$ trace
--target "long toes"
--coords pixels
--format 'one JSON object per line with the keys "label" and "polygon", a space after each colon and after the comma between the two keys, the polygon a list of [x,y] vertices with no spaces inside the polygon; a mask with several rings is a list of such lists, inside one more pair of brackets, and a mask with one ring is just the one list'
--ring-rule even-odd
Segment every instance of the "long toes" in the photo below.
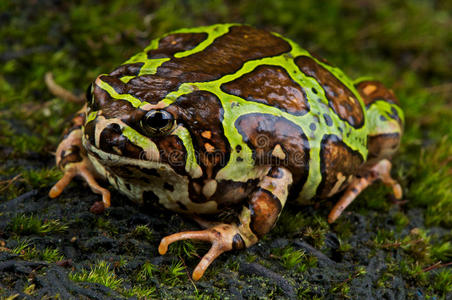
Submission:
{"label": "long toes", "polygon": [[100,186],[90,171],[89,171],[84,167],[80,167],[78,171],[78,174],[82,176],[88,184],[92,191],[98,194],[101,194],[103,199],[103,204],[105,208],[106,208],[110,207],[111,203],[110,202],[110,192],[106,189]]}
{"label": "long toes", "polygon": [[225,251],[221,249],[222,248],[217,245],[219,244],[214,243],[210,250],[204,256],[198,264],[195,269],[192,275],[193,280],[197,281],[198,280],[202,277],[206,270],[215,259]]}
{"label": "long toes", "polygon": [[201,231],[189,231],[176,233],[165,237],[161,240],[160,244],[158,249],[160,254],[163,255],[166,253],[169,245],[177,241],[185,240],[190,239],[206,241],[213,242],[215,238],[212,234],[210,230],[203,230]]}
{"label": "long toes", "polygon": [[55,198],[59,196],[63,191],[65,188],[71,181],[75,175],[75,173],[70,171],[66,171],[68,172],[65,172],[62,178],[50,189],[49,193],[49,197],[51,198]]}

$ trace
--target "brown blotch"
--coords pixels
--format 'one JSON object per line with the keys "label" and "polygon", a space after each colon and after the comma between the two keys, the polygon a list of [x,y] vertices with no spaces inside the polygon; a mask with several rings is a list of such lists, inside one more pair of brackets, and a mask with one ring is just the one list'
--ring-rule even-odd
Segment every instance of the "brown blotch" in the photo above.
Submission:
{"label": "brown blotch", "polygon": [[[364,160],[360,153],[351,149],[336,135],[326,135],[322,140],[321,144],[320,157],[321,161],[320,161],[322,180],[317,189],[317,195],[321,198],[327,198],[327,196],[332,190],[339,178],[344,177],[348,177],[355,174],[359,169]],[[337,193],[344,189],[344,185],[337,190]]]}
{"label": "brown blotch", "polygon": [[363,81],[354,85],[360,94],[364,102],[367,107],[371,104],[378,100],[383,100],[393,104],[399,105],[399,102],[392,90],[386,88],[381,82],[377,81]]}
{"label": "brown blotch", "polygon": [[[67,164],[79,162],[83,160],[83,158],[80,152],[81,150],[79,146],[73,145],[67,150],[62,152],[61,157],[62,155],[61,159],[59,163],[59,167],[63,169]],[[69,154],[65,155],[65,154],[69,152]]]}
{"label": "brown blotch", "polygon": [[207,38],[207,33],[174,33],[176,34],[171,34],[160,39],[158,48],[148,52],[148,59],[167,58],[171,58],[175,53],[190,50],[195,47]]}
{"label": "brown blotch", "polygon": [[399,133],[389,133],[385,134],[381,134],[372,136],[368,136],[368,151],[369,149],[368,159],[369,161],[378,158],[378,160],[385,158],[390,158],[395,153],[399,146],[401,137]]}
{"label": "brown blotch", "polygon": [[[258,165],[262,165],[283,166],[289,169],[293,175],[294,181],[294,185],[299,187],[303,185],[307,177],[309,166],[309,144],[306,136],[300,127],[294,123],[284,118],[268,114],[254,113],[241,116],[236,120],[235,125],[237,129],[242,136],[244,142],[246,142],[253,152],[253,157]],[[285,159],[281,159],[272,155],[274,149],[277,144],[281,145],[282,151],[286,154]]]}
{"label": "brown blotch", "polygon": [[232,207],[240,203],[249,196],[256,187],[258,183],[259,179],[250,179],[246,182],[238,182],[230,180],[219,180],[217,184],[217,188],[214,194],[209,198],[218,204],[218,209],[222,210],[223,209],[228,207]]}
{"label": "brown blotch", "polygon": [[358,100],[349,88],[348,88],[330,72],[311,58],[307,56],[300,56],[295,59],[295,62],[302,72],[311,77],[315,78],[323,88],[329,103],[329,105],[340,118],[356,128],[363,126],[364,122],[364,113]]}
{"label": "brown blotch", "polygon": [[[144,150],[131,142],[128,138],[123,135],[119,125],[114,123],[104,128],[100,135],[99,144],[99,149],[105,152],[123,156],[123,157],[127,157],[137,159],[141,158],[140,155]],[[118,149],[120,152],[119,154],[117,151]]]}
{"label": "brown blotch", "polygon": [[227,74],[231,74],[237,71],[245,62],[250,60],[279,55],[291,50],[290,45],[282,39],[266,31],[253,28],[249,26],[232,26],[227,33],[219,37],[210,45],[200,52],[195,53],[186,57],[178,58],[174,58],[169,61],[163,63],[157,70],[157,76],[174,78],[175,77],[180,78],[182,82],[197,82],[215,80]]}
{"label": "brown blotch", "polygon": [[112,76],[121,76],[119,77],[128,76],[135,76],[139,74],[141,67],[145,64],[141,62],[139,63],[125,64],[118,67],[113,71],[109,74]]}
{"label": "brown blotch", "polygon": [[[206,91],[194,91],[196,92],[180,96],[167,110],[177,117],[177,123],[183,125],[190,133],[196,153],[197,161],[203,170],[203,174],[214,178],[217,171],[226,165],[230,156],[230,146],[227,139],[224,135],[222,123],[223,115],[223,110],[220,101],[216,95]],[[207,129],[210,133],[209,143],[206,143],[204,136]]]}
{"label": "brown blotch", "polygon": [[115,91],[120,94],[130,94],[141,101],[145,101],[154,104],[161,100],[170,92],[177,89],[181,82],[178,78],[167,78],[154,75],[143,75],[134,78],[125,83],[120,80],[120,77],[106,76],[101,77],[102,80],[112,86]]}
{"label": "brown blotch", "polygon": [[160,162],[170,165],[177,173],[182,175],[186,175],[185,166],[187,154],[185,147],[181,139],[178,136],[172,135],[157,138],[153,140],[157,146],[159,150],[160,154]]}
{"label": "brown blotch", "polygon": [[260,189],[254,193],[252,198],[249,202],[249,207],[251,212],[251,216],[250,229],[260,238],[270,231],[276,222],[277,219],[282,208],[280,201],[270,192],[264,189]]}
{"label": "brown blotch", "polygon": [[243,98],[249,101],[257,102],[276,107],[282,110],[295,115],[303,115],[309,111],[309,104],[307,100],[305,92],[301,86],[293,80],[283,68],[278,66],[262,65],[252,71],[230,82],[223,84],[220,88],[225,92]]}

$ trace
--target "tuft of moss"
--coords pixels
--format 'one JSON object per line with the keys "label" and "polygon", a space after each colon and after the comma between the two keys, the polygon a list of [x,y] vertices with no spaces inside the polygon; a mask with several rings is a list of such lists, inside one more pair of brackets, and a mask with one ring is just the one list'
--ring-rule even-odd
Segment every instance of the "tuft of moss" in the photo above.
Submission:
{"label": "tuft of moss", "polygon": [[197,252],[197,248],[195,244],[192,240],[183,240],[177,242],[170,245],[168,251],[169,253],[178,257],[185,257],[192,258],[196,257],[198,258],[200,257],[198,253]]}
{"label": "tuft of moss", "polygon": [[441,270],[432,276],[432,281],[431,290],[435,293],[436,293],[442,298],[446,298],[451,295],[450,294],[452,291],[452,271],[449,267],[449,269],[445,269]]}
{"label": "tuft of moss", "polygon": [[91,266],[89,270],[83,268],[81,271],[69,273],[69,278],[76,282],[87,282],[98,283],[110,288],[113,290],[120,290],[123,279],[118,277],[113,269],[110,264],[105,261],[98,261],[95,265]]}
{"label": "tuft of moss", "polygon": [[182,282],[183,278],[187,276],[187,274],[185,270],[186,268],[183,263],[184,262],[180,261],[173,260],[173,261],[170,266],[165,267],[162,271],[161,269],[160,277],[162,281],[164,284],[172,287],[181,282]]}
{"label": "tuft of moss", "polygon": [[22,235],[30,235],[35,234],[44,235],[50,233],[55,233],[67,231],[68,227],[66,224],[62,224],[59,220],[42,220],[34,215],[28,216],[21,214],[13,217],[9,225],[11,232],[19,236]]}
{"label": "tuft of moss", "polygon": [[305,272],[309,268],[317,266],[317,258],[313,256],[307,254],[302,250],[295,249],[290,246],[282,248],[277,248],[272,251],[272,257],[279,259],[282,265],[287,269],[295,269],[299,272]]}
{"label": "tuft of moss", "polygon": [[27,247],[21,251],[21,257],[26,260],[40,260],[45,261],[50,263],[59,261],[64,259],[64,257],[61,253],[59,249],[47,247],[43,250],[39,250],[34,247]]}
{"label": "tuft of moss", "polygon": [[410,174],[411,182],[408,189],[407,196],[410,201],[409,205],[421,207],[425,208],[425,221],[427,226],[444,226],[448,228],[452,228],[452,176],[451,172],[452,168],[452,147],[450,146],[452,142],[450,137],[444,136],[439,143],[425,149],[422,149],[419,155],[419,163],[410,170]]}
{"label": "tuft of moss", "polygon": [[293,236],[297,235],[301,235],[305,239],[311,244],[317,248],[321,248],[324,244],[325,239],[325,235],[329,230],[329,226],[327,222],[325,217],[317,214],[312,215],[302,212],[294,213],[289,210],[283,210],[281,215],[276,226],[272,231],[277,235],[281,234]]}
{"label": "tuft of moss", "polygon": [[151,242],[153,238],[153,233],[151,229],[148,226],[144,225],[139,225],[135,227],[131,233],[131,237],[132,236],[135,238]]}

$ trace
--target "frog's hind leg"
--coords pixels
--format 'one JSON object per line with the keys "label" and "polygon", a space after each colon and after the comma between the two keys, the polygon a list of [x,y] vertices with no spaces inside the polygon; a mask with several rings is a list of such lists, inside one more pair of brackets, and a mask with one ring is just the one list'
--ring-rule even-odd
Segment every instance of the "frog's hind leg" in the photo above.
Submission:
{"label": "frog's hind leg", "polygon": [[227,251],[243,249],[254,244],[273,227],[286,201],[288,190],[292,182],[292,174],[287,169],[280,167],[272,167],[268,173],[260,182],[258,186],[250,196],[247,205],[243,206],[238,218],[239,222],[231,224],[209,222],[198,218],[197,222],[204,226],[213,226],[207,229],[199,231],[191,231],[176,233],[163,238],[160,243],[158,250],[161,255],[166,253],[170,244],[181,240],[192,239],[211,242],[212,246],[208,252],[204,256],[196,267],[192,276],[195,281],[201,278],[208,267],[218,256]]}
{"label": "frog's hind leg", "polygon": [[334,222],[361,192],[374,182],[379,179],[386,185],[392,188],[394,196],[398,199],[402,199],[402,189],[398,182],[393,179],[390,174],[391,168],[392,166],[390,161],[386,159],[383,159],[371,167],[363,171],[361,175],[354,178],[340,199],[331,211],[328,217],[328,222],[330,223]]}

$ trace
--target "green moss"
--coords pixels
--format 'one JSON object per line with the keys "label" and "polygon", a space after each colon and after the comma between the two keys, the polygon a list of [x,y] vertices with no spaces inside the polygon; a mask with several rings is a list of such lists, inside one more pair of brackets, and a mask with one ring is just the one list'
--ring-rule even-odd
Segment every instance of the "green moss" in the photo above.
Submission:
{"label": "green moss", "polygon": [[197,248],[192,240],[184,240],[176,243],[171,244],[169,247],[168,251],[169,253],[179,257],[185,257],[189,258],[200,257],[198,253],[197,252]]}
{"label": "green moss", "polygon": [[74,281],[79,282],[87,282],[98,283],[110,288],[114,290],[120,290],[123,279],[117,277],[116,273],[112,269],[110,264],[104,261],[100,261],[94,265],[90,267],[90,270],[83,269],[77,272],[72,272],[69,274],[69,278]]}
{"label": "green moss", "polygon": [[19,236],[24,235],[28,235],[37,234],[44,235],[50,233],[54,233],[63,232],[67,230],[68,226],[62,223],[58,220],[44,220],[44,221],[37,217],[32,215],[31,216],[21,215],[23,214],[14,216],[12,219],[9,226],[12,232]]}
{"label": "green moss", "polygon": [[397,229],[399,232],[408,225],[410,221],[408,217],[402,212],[397,212],[393,217],[395,225],[396,225]]}
{"label": "green moss", "polygon": [[162,282],[167,285],[170,286],[174,286],[182,281],[183,278],[187,276],[187,274],[185,271],[185,266],[184,266],[182,261],[178,261],[174,260],[170,266],[166,267],[162,270],[160,274]]}
{"label": "green moss", "polygon": [[145,262],[142,266],[137,274],[136,280],[139,282],[144,282],[152,278],[157,271],[158,270],[156,266],[149,262]]}
{"label": "green moss", "polygon": [[283,234],[292,236],[301,234],[306,240],[317,248],[321,248],[324,244],[325,236],[329,229],[329,226],[324,216],[316,215],[309,215],[302,212],[295,213],[288,210],[284,210],[280,217],[276,227],[273,230],[276,235]]}
{"label": "green moss", "polygon": [[348,278],[338,284],[335,285],[331,290],[332,293],[339,293],[342,297],[347,298],[349,298],[350,287],[349,283],[353,280],[367,273],[365,267],[361,266],[359,266],[354,273],[350,274]]}
{"label": "green moss", "polygon": [[34,247],[27,247],[22,250],[21,249],[20,256],[25,260],[40,260],[45,261],[50,263],[59,261],[64,259],[64,257],[61,253],[59,249],[47,247],[43,250],[39,250]]}
{"label": "green moss", "polygon": [[442,225],[452,229],[452,175],[449,173],[452,168],[452,150],[450,137],[445,137],[438,143],[431,147],[422,150],[418,157],[419,161],[418,165],[412,167],[409,173],[412,180],[407,195],[410,200],[410,206],[419,206],[425,208],[425,221],[428,226],[437,225]]}
{"label": "green moss", "polygon": [[114,235],[118,234],[118,228],[106,217],[100,216],[96,218],[97,225],[96,227],[101,230],[106,232],[112,235]]}
{"label": "green moss", "polygon": [[149,242],[151,242],[153,238],[153,234],[151,229],[149,229],[149,227],[145,225],[137,225],[131,233],[131,235],[135,238],[148,241]]}
{"label": "green moss", "polygon": [[432,276],[432,283],[431,288],[434,293],[436,293],[441,297],[447,298],[448,294],[452,292],[452,270],[450,269],[443,269],[438,272]]}
{"label": "green moss", "polygon": [[309,268],[313,267],[317,265],[317,261],[316,257],[310,255],[306,255],[305,251],[299,250],[294,248],[289,246],[290,247],[281,248],[273,250],[273,257],[278,259],[285,268],[290,269],[295,269],[299,272],[305,272]]}

